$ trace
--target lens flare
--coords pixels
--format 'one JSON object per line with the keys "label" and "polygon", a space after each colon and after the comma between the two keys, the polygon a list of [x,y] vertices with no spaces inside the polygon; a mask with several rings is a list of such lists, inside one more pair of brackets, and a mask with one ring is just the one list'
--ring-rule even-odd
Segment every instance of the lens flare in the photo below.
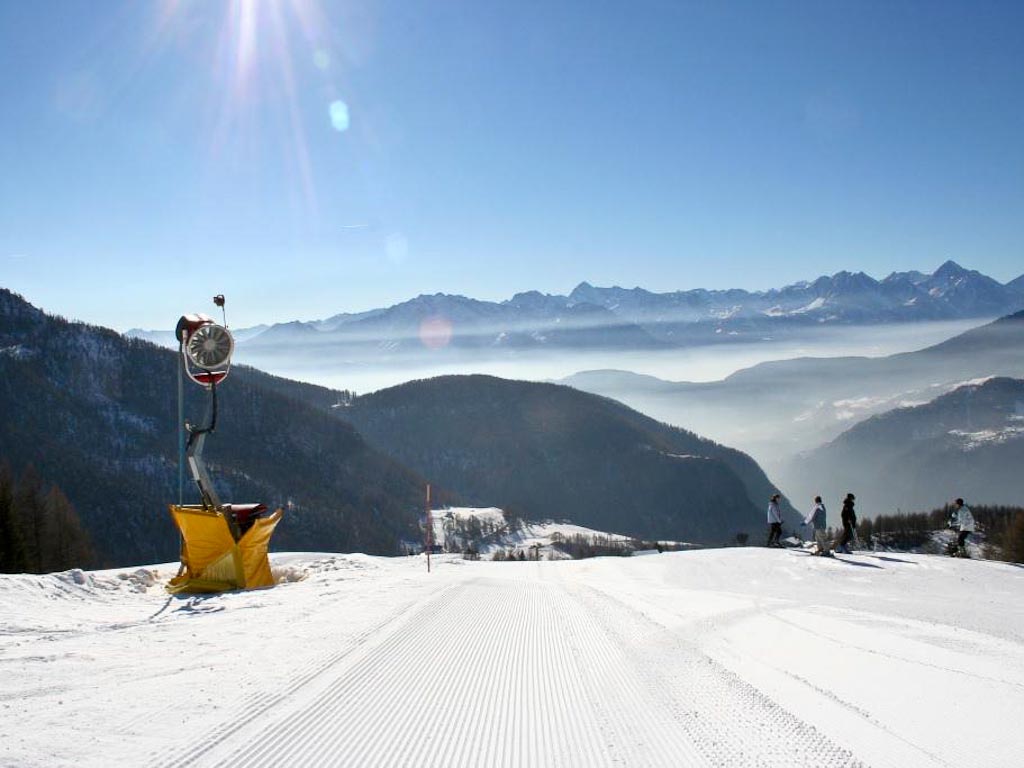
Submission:
{"label": "lens flare", "polygon": [[344,132],[348,130],[350,123],[349,110],[347,104],[343,101],[339,99],[332,102],[329,107],[330,121],[334,129],[340,132]]}
{"label": "lens flare", "polygon": [[420,324],[419,331],[419,337],[422,344],[429,349],[440,349],[446,347],[450,342],[453,331],[452,323],[446,318],[439,315],[435,315],[423,319]]}

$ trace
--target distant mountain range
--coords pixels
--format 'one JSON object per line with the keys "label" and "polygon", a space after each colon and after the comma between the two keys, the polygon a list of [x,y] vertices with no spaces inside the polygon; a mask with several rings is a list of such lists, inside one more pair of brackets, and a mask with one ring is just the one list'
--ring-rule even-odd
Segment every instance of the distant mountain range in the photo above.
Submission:
{"label": "distant mountain range", "polygon": [[796,457],[788,471],[798,495],[809,495],[818,487],[836,497],[847,489],[855,489],[862,509],[869,513],[930,510],[961,496],[971,503],[1019,505],[1024,498],[1024,380],[998,377],[967,384],[922,405],[897,409],[864,420],[829,443]]}
{"label": "distant mountain range", "polygon": [[[415,382],[349,401],[341,392],[268,375],[246,366],[235,366],[219,393],[220,420],[205,453],[211,472],[224,500],[286,506],[289,510],[275,537],[275,548],[394,553],[402,541],[417,538],[426,478],[435,484],[434,503],[466,502],[503,507],[526,520],[558,519],[643,537],[715,543],[732,540],[737,533],[762,534],[765,499],[774,488],[750,457],[687,432],[658,423],[615,402],[566,387],[469,376]],[[165,508],[177,498],[176,353],[100,328],[47,315],[8,290],[0,291],[0,454],[18,471],[31,462],[46,482],[59,484],[77,509],[104,566],[171,560],[177,555],[177,537]],[[197,421],[207,405],[202,390],[189,385],[187,411]],[[186,501],[197,500],[189,483]]]}
{"label": "distant mountain range", "polygon": [[[758,340],[765,336],[797,333],[810,327],[999,316],[1024,308],[1024,275],[1006,284],[947,260],[931,275],[918,272],[895,272],[879,281],[861,272],[842,272],[768,291],[694,289],[657,294],[640,288],[596,287],[584,281],[567,296],[525,291],[503,302],[489,302],[448,294],[424,295],[390,307],[307,322],[292,322],[235,331],[242,355],[258,361],[261,355],[284,351],[358,358],[424,353],[473,354],[545,349],[661,349],[702,344]],[[173,347],[173,335],[168,331],[132,330],[128,334]]]}

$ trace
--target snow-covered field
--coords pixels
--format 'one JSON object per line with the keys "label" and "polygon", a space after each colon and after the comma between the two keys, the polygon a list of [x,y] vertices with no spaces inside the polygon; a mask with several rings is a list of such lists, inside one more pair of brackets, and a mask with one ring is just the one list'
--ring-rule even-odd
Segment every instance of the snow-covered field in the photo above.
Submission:
{"label": "snow-covered field", "polygon": [[748,548],[581,561],[492,563],[437,557],[429,575],[422,557],[387,559],[355,555],[276,555],[275,570],[286,581],[273,589],[208,597],[168,597],[161,588],[172,567],[134,571],[0,577],[0,766],[21,766],[606,765],[1017,766],[1024,747],[1024,567],[919,555],[856,555],[830,561],[791,551]]}

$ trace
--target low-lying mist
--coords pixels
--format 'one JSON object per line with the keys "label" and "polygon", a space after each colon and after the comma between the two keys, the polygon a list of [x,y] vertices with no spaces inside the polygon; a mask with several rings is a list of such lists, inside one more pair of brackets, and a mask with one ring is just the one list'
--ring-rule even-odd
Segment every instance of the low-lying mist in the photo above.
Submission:
{"label": "low-lying mist", "polygon": [[423,348],[415,353],[392,354],[383,349],[378,354],[357,357],[339,356],[322,347],[293,349],[249,347],[244,341],[238,345],[236,360],[278,375],[363,394],[412,380],[452,374],[486,374],[505,378],[536,381],[558,380],[582,371],[606,369],[622,370],[672,381],[702,382],[719,380],[739,370],[767,361],[806,357],[864,356],[875,357],[924,348],[986,322],[979,319],[922,323],[810,329],[795,338],[715,344],[678,349],[585,351],[567,349],[526,351],[508,351],[483,348],[464,350]]}

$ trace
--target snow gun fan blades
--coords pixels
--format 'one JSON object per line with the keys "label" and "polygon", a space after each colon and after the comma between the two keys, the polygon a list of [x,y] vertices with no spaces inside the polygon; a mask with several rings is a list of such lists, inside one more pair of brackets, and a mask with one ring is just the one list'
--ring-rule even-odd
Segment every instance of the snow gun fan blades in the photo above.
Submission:
{"label": "snow gun fan blades", "polygon": [[217,324],[204,313],[184,315],[179,319],[175,333],[179,346],[185,373],[194,382],[208,388],[221,382],[228,374],[230,367],[230,360],[234,350],[234,341],[226,326]]}
{"label": "snow gun fan blades", "polygon": [[[210,592],[271,586],[273,582],[267,554],[270,538],[283,513],[281,508],[268,515],[266,505],[222,503],[207,472],[202,456],[206,438],[215,431],[218,417],[217,389],[229,374],[234,342],[226,323],[218,324],[204,313],[182,315],[176,328],[182,372],[193,382],[208,390],[210,397],[205,425],[198,426],[185,419],[182,426],[188,437],[184,458],[200,495],[200,504],[171,504],[170,512],[181,535],[181,570],[167,585],[170,592]],[[217,295],[213,301],[223,309],[225,302],[223,295]],[[179,399],[183,395],[179,385]]]}

